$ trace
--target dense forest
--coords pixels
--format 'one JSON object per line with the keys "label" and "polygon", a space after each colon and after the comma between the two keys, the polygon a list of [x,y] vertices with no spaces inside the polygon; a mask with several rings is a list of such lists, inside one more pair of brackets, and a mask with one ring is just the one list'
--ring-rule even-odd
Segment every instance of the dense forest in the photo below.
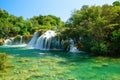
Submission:
{"label": "dense forest", "polygon": [[47,29],[56,29],[62,25],[63,23],[60,19],[60,18],[53,15],[41,16],[43,15],[35,16],[32,18],[25,20],[24,20],[22,16],[18,17],[14,16],[15,15],[10,15],[7,11],[0,9],[0,38],[3,38],[7,36],[11,36],[10,37],[18,35],[25,35],[34,34],[32,33],[36,31],[34,30]]}
{"label": "dense forest", "polygon": [[[85,5],[79,10],[74,11],[72,15],[69,20],[65,23],[66,29],[62,32],[64,37],[65,38],[73,38],[76,43],[76,46],[81,50],[86,51],[92,54],[97,55],[111,56],[116,55],[120,55],[120,2],[116,1],[117,2],[113,2],[113,5],[108,5],[106,4],[102,6],[91,6]],[[65,33],[69,33],[70,34],[65,34]]]}
{"label": "dense forest", "polygon": [[66,40],[71,38],[75,40],[74,41],[76,45],[77,48],[86,52],[88,52],[92,54],[93,55],[98,55],[111,56],[115,55],[116,56],[120,55],[120,3],[119,1],[115,1],[112,5],[109,5],[105,4],[101,6],[91,6],[85,5],[79,10],[75,10],[70,17],[66,23],[62,22],[60,18],[53,15],[44,15],[35,16],[31,18],[26,20],[21,16],[19,17],[9,14],[7,11],[0,9],[0,37],[1,39],[5,39],[7,37],[13,37],[19,35],[29,35],[33,34],[36,30],[47,30],[51,29],[59,32],[61,34],[59,35],[62,39]]}

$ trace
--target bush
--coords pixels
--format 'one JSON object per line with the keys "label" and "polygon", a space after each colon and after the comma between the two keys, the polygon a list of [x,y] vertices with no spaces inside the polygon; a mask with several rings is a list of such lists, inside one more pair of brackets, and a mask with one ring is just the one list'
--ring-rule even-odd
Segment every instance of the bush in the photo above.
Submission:
{"label": "bush", "polygon": [[0,38],[0,45],[3,45],[4,43],[4,39]]}
{"label": "bush", "polygon": [[3,70],[8,67],[8,61],[9,57],[4,53],[0,53],[0,70]]}
{"label": "bush", "polygon": [[23,42],[21,43],[27,43],[31,40],[32,36],[33,35],[23,35],[23,39],[22,37],[23,41],[22,39]]}

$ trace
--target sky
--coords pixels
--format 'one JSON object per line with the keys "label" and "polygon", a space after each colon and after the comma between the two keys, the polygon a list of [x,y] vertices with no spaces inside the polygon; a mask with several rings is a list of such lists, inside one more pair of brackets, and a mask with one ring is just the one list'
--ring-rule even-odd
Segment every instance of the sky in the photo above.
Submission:
{"label": "sky", "polygon": [[66,21],[69,19],[73,11],[76,10],[80,9],[83,5],[90,5],[88,6],[95,5],[100,5],[100,6],[104,4],[110,4],[110,5],[115,1],[117,0],[0,0],[0,8],[4,10],[9,11],[7,12],[16,16],[23,16],[25,20],[26,19],[34,17],[32,16],[45,15],[50,15],[48,14],[54,15],[61,18],[61,20],[65,22]]}

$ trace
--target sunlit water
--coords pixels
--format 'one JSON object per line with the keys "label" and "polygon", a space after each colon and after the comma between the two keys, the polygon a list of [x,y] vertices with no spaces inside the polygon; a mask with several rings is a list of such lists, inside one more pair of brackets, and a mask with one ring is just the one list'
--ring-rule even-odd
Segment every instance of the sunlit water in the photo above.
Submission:
{"label": "sunlit water", "polygon": [[120,59],[109,58],[101,57],[91,57],[84,53],[70,53],[62,51],[55,51],[57,50],[51,51],[43,51],[31,49],[29,49],[25,47],[9,47],[3,46],[1,47],[0,48],[0,52],[4,52],[11,56],[13,56],[9,61],[9,63],[12,65],[5,71],[0,71],[0,80],[119,80],[120,78]]}

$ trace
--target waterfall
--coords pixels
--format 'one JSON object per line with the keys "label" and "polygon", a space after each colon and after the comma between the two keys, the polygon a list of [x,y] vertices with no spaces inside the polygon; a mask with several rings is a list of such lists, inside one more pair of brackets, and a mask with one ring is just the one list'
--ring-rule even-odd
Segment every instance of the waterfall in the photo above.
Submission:
{"label": "waterfall", "polygon": [[[39,37],[39,35],[38,32],[35,32],[31,40],[28,44],[28,46],[30,46],[33,47],[34,49],[40,49],[40,50],[50,50],[51,49],[51,44],[53,43],[52,41],[55,41],[53,39],[55,37],[56,34],[55,31],[49,30],[47,31]],[[54,43],[55,43],[55,42]]]}
{"label": "waterfall", "polygon": [[38,38],[35,46],[35,49],[45,50],[49,50],[51,46],[53,36],[54,38],[56,34],[55,31],[49,30],[47,31]]}
{"label": "waterfall", "polygon": [[28,44],[26,45],[34,47],[39,36],[39,33],[37,32],[35,32],[32,38]]}
{"label": "waterfall", "polygon": [[22,36],[20,36],[20,44],[22,44]]}
{"label": "waterfall", "polygon": [[43,47],[45,38],[42,36],[40,36],[37,40],[36,44],[35,45],[35,49],[41,49],[42,51]]}
{"label": "waterfall", "polygon": [[[59,40],[59,39],[54,36],[58,35],[54,32],[56,31],[49,30],[47,31],[43,34],[40,36],[39,36],[38,32],[35,32],[31,40],[28,44],[28,46],[30,46],[34,48],[35,49],[45,50],[56,49],[62,49],[63,43],[63,42]],[[70,52],[76,53],[77,52],[81,52],[75,47],[74,42],[71,38],[70,41]]]}
{"label": "waterfall", "polygon": [[5,40],[4,45],[4,46],[8,46],[12,47],[15,46],[19,47],[20,46],[21,47],[26,45],[27,44],[23,44],[23,37],[22,36],[19,36],[15,37],[11,37]]}
{"label": "waterfall", "polygon": [[12,43],[13,42],[9,39],[6,39],[4,45],[11,45]]}
{"label": "waterfall", "polygon": [[71,39],[70,40],[70,52],[75,53],[81,52],[75,47],[74,41]]}

